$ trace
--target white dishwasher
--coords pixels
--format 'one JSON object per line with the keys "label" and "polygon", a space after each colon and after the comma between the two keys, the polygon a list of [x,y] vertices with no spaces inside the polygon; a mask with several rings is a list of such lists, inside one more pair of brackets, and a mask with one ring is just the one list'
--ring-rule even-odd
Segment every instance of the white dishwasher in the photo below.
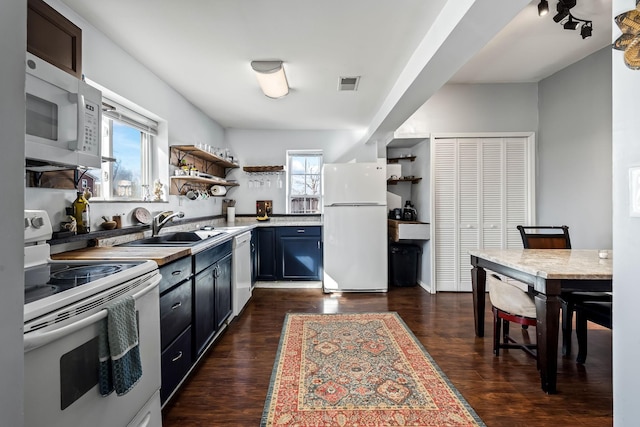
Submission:
{"label": "white dishwasher", "polygon": [[238,316],[250,298],[252,290],[251,287],[251,231],[240,234],[234,237],[233,242],[232,273],[233,281],[232,299],[233,303],[233,316]]}

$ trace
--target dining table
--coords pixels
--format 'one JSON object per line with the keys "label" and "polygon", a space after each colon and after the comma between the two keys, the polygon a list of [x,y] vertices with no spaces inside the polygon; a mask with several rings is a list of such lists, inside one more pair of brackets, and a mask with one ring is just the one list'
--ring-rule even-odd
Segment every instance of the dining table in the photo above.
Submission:
{"label": "dining table", "polygon": [[472,267],[471,271],[475,328],[476,337],[484,337],[484,331],[486,279],[487,270],[516,280],[526,284],[533,293],[537,317],[536,336],[538,367],[540,374],[542,390],[549,394],[557,393],[558,339],[561,302],[560,296],[562,292],[584,291],[589,292],[612,292],[612,262],[611,251],[603,251],[584,249],[475,249],[469,251]]}

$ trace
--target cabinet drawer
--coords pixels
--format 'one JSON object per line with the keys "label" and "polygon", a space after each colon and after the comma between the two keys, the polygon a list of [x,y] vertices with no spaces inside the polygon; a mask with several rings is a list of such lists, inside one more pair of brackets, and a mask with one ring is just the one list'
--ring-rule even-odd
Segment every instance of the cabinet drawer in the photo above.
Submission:
{"label": "cabinet drawer", "polygon": [[230,239],[229,241],[222,243],[198,253],[194,256],[195,274],[203,270],[228,254],[230,254],[232,250],[232,242]]}
{"label": "cabinet drawer", "polygon": [[163,349],[173,341],[178,335],[182,331],[191,324],[192,308],[192,286],[191,279],[187,281],[164,294],[160,297],[160,316],[161,338],[161,348]]}
{"label": "cabinet drawer", "polygon": [[159,270],[162,277],[159,287],[160,293],[162,293],[177,284],[188,278],[191,275],[192,267],[191,257],[185,257],[163,266]]}
{"label": "cabinet drawer", "polygon": [[189,327],[161,354],[161,401],[164,402],[171,394],[176,387],[182,380],[189,370],[192,364],[191,341],[191,328]]}
{"label": "cabinet drawer", "polygon": [[299,236],[303,235],[310,236],[321,236],[321,226],[306,226],[296,227],[288,226],[286,227],[277,227],[279,237],[280,236],[288,236],[286,237],[295,236]]}

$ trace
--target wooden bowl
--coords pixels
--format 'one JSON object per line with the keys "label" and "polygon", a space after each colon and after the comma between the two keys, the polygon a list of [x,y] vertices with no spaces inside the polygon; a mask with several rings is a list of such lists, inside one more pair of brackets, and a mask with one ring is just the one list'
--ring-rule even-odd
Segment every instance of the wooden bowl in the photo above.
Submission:
{"label": "wooden bowl", "polygon": [[115,221],[106,221],[101,224],[101,228],[105,230],[111,230],[116,228],[117,224]]}

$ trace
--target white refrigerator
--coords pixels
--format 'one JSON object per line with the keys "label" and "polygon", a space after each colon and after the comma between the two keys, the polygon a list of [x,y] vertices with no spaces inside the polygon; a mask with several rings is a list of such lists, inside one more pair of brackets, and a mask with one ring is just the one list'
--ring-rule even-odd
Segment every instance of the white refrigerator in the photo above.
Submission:
{"label": "white refrigerator", "polygon": [[322,177],[323,191],[323,288],[325,292],[386,292],[388,288],[387,261],[387,217],[386,194],[386,165],[378,163],[346,163],[344,164],[324,164]]}

